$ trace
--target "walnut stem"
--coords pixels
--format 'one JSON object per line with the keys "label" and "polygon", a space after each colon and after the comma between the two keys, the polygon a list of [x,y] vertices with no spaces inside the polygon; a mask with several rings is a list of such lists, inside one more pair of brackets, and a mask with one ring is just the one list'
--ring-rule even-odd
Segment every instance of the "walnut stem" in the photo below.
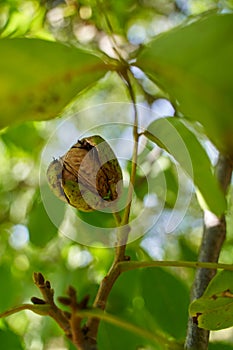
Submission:
{"label": "walnut stem", "polygon": [[[105,310],[108,297],[113,286],[115,282],[119,276],[121,272],[118,262],[130,260],[125,256],[126,244],[127,246],[128,235],[130,231],[129,222],[129,217],[132,203],[133,189],[135,182],[137,165],[139,133],[138,132],[138,115],[135,96],[131,82],[128,76],[128,72],[127,71],[121,76],[127,84],[128,91],[130,95],[131,100],[133,104],[134,112],[134,125],[133,129],[134,145],[132,159],[132,167],[130,177],[130,182],[128,190],[126,206],[124,212],[122,219],[120,223],[118,223],[118,241],[115,250],[115,257],[112,265],[109,271],[102,281],[93,304],[93,308],[98,308],[102,310]],[[89,338],[96,341],[100,319],[94,318],[89,318],[86,325],[88,330],[87,337],[87,342]],[[119,216],[117,219],[119,220]]]}

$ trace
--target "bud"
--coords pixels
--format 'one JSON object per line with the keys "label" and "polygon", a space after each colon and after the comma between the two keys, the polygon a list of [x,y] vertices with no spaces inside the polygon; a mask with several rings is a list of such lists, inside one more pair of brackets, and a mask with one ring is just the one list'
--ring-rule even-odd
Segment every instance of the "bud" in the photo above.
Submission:
{"label": "bud", "polygon": [[82,211],[90,211],[107,208],[115,205],[115,201],[119,198],[122,188],[122,172],[117,159],[113,151],[106,141],[101,137],[96,135],[91,137],[83,138],[70,148],[68,152],[58,160],[53,160],[48,168],[47,175],[49,184],[52,190],[57,197]]}

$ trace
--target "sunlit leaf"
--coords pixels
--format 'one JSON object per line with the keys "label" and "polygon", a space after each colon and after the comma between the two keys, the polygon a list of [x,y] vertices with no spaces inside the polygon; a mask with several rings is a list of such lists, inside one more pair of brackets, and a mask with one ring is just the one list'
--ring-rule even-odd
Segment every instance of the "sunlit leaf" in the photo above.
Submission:
{"label": "sunlit leaf", "polygon": [[10,128],[6,129],[4,133],[3,132],[1,136],[4,142],[10,150],[11,149],[13,153],[17,149],[15,148],[21,149],[27,153],[33,155],[31,156],[35,156],[37,155],[37,151],[40,150],[44,140],[40,135],[33,124],[34,123],[28,122],[30,123],[23,123],[19,125],[13,126]]}
{"label": "sunlit leaf", "polygon": [[159,83],[172,98],[178,101],[177,105],[180,111],[184,113],[186,117],[199,121],[204,125],[207,134],[220,150],[227,151],[233,154],[233,120],[232,116],[233,104],[233,42],[231,36],[233,29],[233,14],[226,14],[224,15],[214,15],[200,19],[200,20],[183,27],[176,28],[157,38],[151,42],[148,46],[143,49],[137,64],[141,68],[155,81]]}
{"label": "sunlit leaf", "polygon": [[222,214],[226,208],[226,202],[224,196],[219,187],[216,179],[211,170],[211,163],[206,153],[196,137],[182,122],[180,118],[171,117],[169,118],[157,119],[149,125],[145,134],[149,139],[171,154],[190,177],[193,179],[194,183],[200,191],[209,209],[213,212],[218,215]]}
{"label": "sunlit leaf", "polygon": [[81,91],[97,81],[101,77],[105,74],[107,67],[98,57],[74,47],[69,47],[59,43],[51,42],[35,39],[0,39],[0,50],[1,54],[0,61],[0,128],[15,122],[30,120],[43,120],[56,117],[69,102]]}
{"label": "sunlit leaf", "polygon": [[195,319],[199,327],[210,330],[217,330],[227,328],[233,326],[233,275],[231,271],[222,271],[211,281],[208,287],[202,297],[192,302],[189,309],[190,313]]}

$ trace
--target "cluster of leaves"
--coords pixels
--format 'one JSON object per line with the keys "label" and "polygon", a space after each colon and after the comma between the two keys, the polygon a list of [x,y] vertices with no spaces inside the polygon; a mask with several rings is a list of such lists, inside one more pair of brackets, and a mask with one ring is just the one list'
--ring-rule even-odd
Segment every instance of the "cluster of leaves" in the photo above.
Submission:
{"label": "cluster of leaves", "polygon": [[[225,211],[226,203],[212,174],[211,162],[195,135],[205,135],[211,140],[217,149],[232,156],[233,151],[232,136],[233,130],[232,111],[233,73],[232,67],[233,45],[229,34],[233,29],[232,14],[222,15],[211,13],[192,23],[172,30],[154,39],[139,52],[137,47],[152,38],[159,30],[152,29],[158,23],[167,29],[182,21],[189,15],[204,11],[220,12],[223,8],[230,10],[232,6],[230,1],[205,1],[191,13],[195,0],[186,8],[183,1],[143,1],[95,2],[91,1],[45,2],[29,1],[35,17],[25,19],[29,2],[9,2],[1,9],[2,37],[1,42],[0,113],[1,141],[0,219],[1,235],[0,275],[5,284],[0,291],[0,311],[29,299],[35,293],[30,281],[34,270],[41,270],[52,281],[56,281],[55,290],[61,296],[69,284],[77,286],[81,298],[88,292],[93,298],[99,282],[107,272],[113,258],[112,249],[85,248],[58,234],[59,230],[51,223],[40,199],[38,175],[41,152],[58,121],[41,122],[56,117],[72,100],[79,101],[85,106],[93,102],[93,95],[97,102],[114,101],[116,94],[119,100],[128,100],[115,72],[125,73],[125,61],[132,57],[137,58],[135,66],[150,77],[151,81],[143,74],[133,82],[142,102],[152,105],[158,97],[169,98],[179,117],[159,119],[151,123],[144,134],[152,143],[167,151],[158,157],[169,159],[170,165],[165,169],[168,190],[177,198],[177,178],[174,174],[174,165],[167,156],[169,152],[193,180],[204,198],[205,206],[218,215]],[[125,348],[164,349],[166,339],[176,339],[167,345],[179,348],[179,340],[184,339],[188,312],[188,289],[191,283],[192,272],[183,272],[183,281],[177,275],[177,271],[158,269],[138,270],[124,273],[115,284],[108,301],[107,311],[122,318],[126,321],[155,334],[154,341],[133,335],[126,330],[101,322],[98,342],[100,350]],[[58,328],[46,320],[41,321],[30,315],[15,315],[1,323],[0,340],[4,347],[12,349],[43,348],[51,349],[62,342]],[[190,310],[204,328],[217,329],[211,313],[220,298],[223,316],[230,303],[230,286],[224,284],[229,278],[224,275],[216,284],[222,288],[210,286],[203,297],[204,301],[192,305]],[[161,249],[162,257],[196,259],[196,247],[189,236],[172,239],[173,245]],[[135,260],[152,260],[142,247],[146,247],[145,240],[129,244],[127,253]],[[177,137],[174,129],[184,142],[191,158],[193,175],[181,149],[177,147]],[[195,200],[190,212],[191,220],[197,220],[200,211]],[[34,37],[52,38],[52,34],[58,40],[77,46],[65,46],[60,43],[42,40]],[[104,49],[107,39],[117,46],[118,52]],[[145,188],[140,186],[136,190],[137,197],[143,201]],[[153,228],[150,235],[161,245],[163,238],[154,237],[158,230]],[[175,200],[167,197],[166,202],[168,209],[173,207]],[[223,257],[230,260],[228,252],[230,241],[223,253]],[[26,35],[35,38],[5,38],[10,35],[16,37]],[[83,40],[82,28],[91,35]],[[195,228],[190,221],[184,231]],[[88,89],[83,103],[81,91]],[[73,345],[67,342],[64,347],[73,350]],[[196,122],[200,122],[205,130],[198,128]],[[98,213],[93,217],[98,227]],[[142,32],[141,36],[133,36],[133,32]],[[87,48],[95,51],[83,51],[84,43]],[[118,62],[118,53],[124,60]],[[143,176],[136,181],[143,183]],[[231,318],[227,325],[232,326]],[[141,98],[141,87],[144,94]]]}

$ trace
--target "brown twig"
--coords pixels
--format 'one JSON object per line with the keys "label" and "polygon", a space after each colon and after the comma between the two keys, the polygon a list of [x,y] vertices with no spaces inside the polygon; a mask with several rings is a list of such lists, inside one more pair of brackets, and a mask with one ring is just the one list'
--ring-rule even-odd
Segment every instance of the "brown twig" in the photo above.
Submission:
{"label": "brown twig", "polygon": [[61,309],[57,307],[57,306],[54,302],[54,291],[51,287],[51,286],[50,282],[45,280],[43,275],[40,273],[34,273],[34,282],[39,289],[42,295],[45,302],[45,303],[50,305],[49,313],[48,313],[50,317],[52,317],[56,322],[63,330],[68,338],[72,340],[72,335],[70,327],[69,321]]}
{"label": "brown twig", "polygon": [[[226,222],[224,213],[220,218],[205,210],[204,217],[204,228],[202,241],[199,254],[199,261],[204,262],[217,262],[226,234]],[[209,331],[199,328],[192,318],[189,317],[187,334],[186,338],[185,349],[190,350],[207,350],[209,341]],[[225,195],[231,180],[233,161],[228,157],[220,154],[216,168],[216,175],[219,183]],[[193,300],[201,297],[209,283],[216,273],[216,270],[208,269],[198,269],[194,281],[191,294],[191,300]]]}
{"label": "brown twig", "polygon": [[[58,299],[60,303],[70,308],[70,312],[63,311],[55,304],[54,299],[54,292],[51,287],[50,282],[45,280],[43,275],[40,273],[34,273],[34,281],[36,285],[39,289],[43,297],[43,300],[33,296],[32,301],[36,304],[44,304],[49,306],[47,314],[55,320],[58,325],[62,328],[66,335],[73,343],[79,350],[95,350],[95,347],[87,346],[86,326],[82,326],[82,318],[78,315],[78,311],[86,310],[89,296],[85,296],[79,303],[77,300],[76,290],[70,286],[67,291],[68,297],[59,297]],[[90,339],[87,340],[91,345]]]}

